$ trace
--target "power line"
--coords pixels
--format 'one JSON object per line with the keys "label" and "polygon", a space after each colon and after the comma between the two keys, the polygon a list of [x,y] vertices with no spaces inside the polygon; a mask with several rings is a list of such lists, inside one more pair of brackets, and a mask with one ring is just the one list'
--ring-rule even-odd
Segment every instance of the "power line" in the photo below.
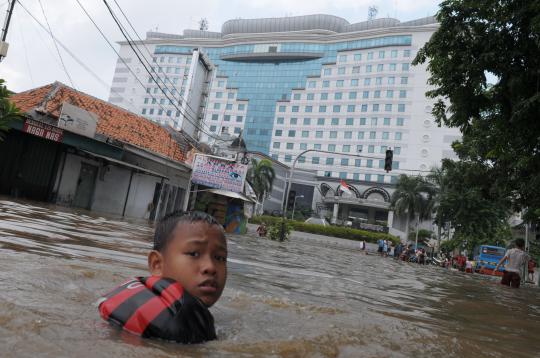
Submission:
{"label": "power line", "polygon": [[[58,39],[56,37],[56,40],[61,47],[84,69],[106,88],[108,89],[109,85],[103,80],[94,72],[81,60],[71,51]],[[26,13],[41,27],[45,32],[54,37],[54,36],[26,7],[18,0],[17,1],[21,6]],[[113,89],[112,92],[116,93]],[[122,97],[119,93],[118,96]],[[193,147],[189,142],[188,144]],[[138,78],[134,75],[137,80]],[[185,147],[184,150],[187,151]]]}
{"label": "power line", "polygon": [[[116,16],[106,0],[103,1],[109,12],[111,16],[117,25],[125,39],[127,40],[128,44],[137,57],[147,73],[149,74],[151,78],[161,91],[163,94],[175,108],[179,111],[185,115],[184,119],[188,120],[194,127],[198,129],[203,133],[215,139],[214,135],[207,132],[201,127],[197,123],[197,118],[194,119],[194,122],[190,120],[187,115],[189,113],[181,110],[176,104],[175,101],[171,100],[167,93],[159,83],[154,76],[145,63],[141,57],[142,53],[138,52],[133,45],[132,40],[130,36],[119,20]],[[187,100],[185,103],[187,104]]]}
{"label": "power line", "polygon": [[47,17],[43,6],[41,0],[38,0],[39,4],[50,34],[61,62],[63,69],[71,84],[74,88],[76,88],[72,79],[66,67],[61,54],[59,50],[55,36],[53,36],[53,33]]}

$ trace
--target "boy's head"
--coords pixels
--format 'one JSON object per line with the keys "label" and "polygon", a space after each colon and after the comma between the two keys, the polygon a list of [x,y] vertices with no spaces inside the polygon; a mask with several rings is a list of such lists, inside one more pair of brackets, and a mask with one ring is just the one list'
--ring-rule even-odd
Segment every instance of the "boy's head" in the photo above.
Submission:
{"label": "boy's head", "polygon": [[227,244],[222,226],[211,216],[205,213],[196,212],[177,212],[164,217],[158,224],[155,230],[153,250],[148,254],[148,261],[149,269],[152,275],[171,278],[177,281],[192,295],[197,297],[208,306],[212,306],[220,297],[225,285],[227,274]]}
{"label": "boy's head", "polygon": [[523,239],[519,238],[520,239],[516,239],[515,242],[516,247],[523,250],[525,246],[525,241]]}

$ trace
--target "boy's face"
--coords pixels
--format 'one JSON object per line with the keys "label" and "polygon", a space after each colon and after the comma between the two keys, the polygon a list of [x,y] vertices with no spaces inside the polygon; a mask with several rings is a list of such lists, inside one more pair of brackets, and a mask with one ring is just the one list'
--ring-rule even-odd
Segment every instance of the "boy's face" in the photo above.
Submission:
{"label": "boy's face", "polygon": [[179,282],[190,294],[197,297],[208,306],[212,306],[220,297],[225,285],[227,274],[227,244],[223,233],[218,226],[208,224],[204,222],[197,222],[193,223],[181,223],[177,225],[171,234],[172,236],[163,252],[152,251],[149,255],[149,268],[153,275],[172,278]]}

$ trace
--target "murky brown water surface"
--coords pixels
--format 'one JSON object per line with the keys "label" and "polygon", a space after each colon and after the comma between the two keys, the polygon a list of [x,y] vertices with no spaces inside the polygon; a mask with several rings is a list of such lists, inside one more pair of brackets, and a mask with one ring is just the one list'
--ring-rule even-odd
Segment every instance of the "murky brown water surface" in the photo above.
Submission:
{"label": "murky brown water surface", "polygon": [[95,303],[100,295],[129,277],[146,274],[146,254],[151,246],[152,229],[144,223],[132,223],[0,199],[0,347],[2,357],[142,357],[179,356],[202,357],[412,357],[452,356],[469,357],[540,357],[540,290],[532,287],[513,290],[502,287],[491,277],[471,276],[432,267],[421,267],[346,250],[300,242],[278,243],[246,237],[229,237],[229,278],[223,297],[211,310],[215,318],[219,340],[202,345],[186,346],[140,338],[118,331],[101,321]]}

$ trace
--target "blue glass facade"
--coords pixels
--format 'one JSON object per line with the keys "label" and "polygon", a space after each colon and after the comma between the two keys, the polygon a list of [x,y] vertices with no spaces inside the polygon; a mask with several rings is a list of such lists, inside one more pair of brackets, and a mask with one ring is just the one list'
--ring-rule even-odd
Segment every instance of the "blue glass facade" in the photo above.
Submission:
{"label": "blue glass facade", "polygon": [[[299,43],[288,42],[279,44],[279,53],[321,53],[322,57],[309,60],[273,60],[269,58],[265,60],[249,61],[248,57],[242,60],[223,60],[221,56],[248,54],[255,53],[257,47],[253,44],[202,48],[218,69],[218,75],[228,76],[227,85],[238,89],[238,98],[249,100],[248,108],[244,130],[244,137],[249,150],[269,153],[276,106],[277,100],[289,99],[292,88],[305,88],[307,76],[320,76],[322,64],[336,61],[338,51],[362,49],[390,46],[411,46],[412,38],[409,34],[401,36],[389,36],[327,44]],[[185,53],[191,51],[192,47],[171,45],[156,46],[155,54],[178,53]]]}

